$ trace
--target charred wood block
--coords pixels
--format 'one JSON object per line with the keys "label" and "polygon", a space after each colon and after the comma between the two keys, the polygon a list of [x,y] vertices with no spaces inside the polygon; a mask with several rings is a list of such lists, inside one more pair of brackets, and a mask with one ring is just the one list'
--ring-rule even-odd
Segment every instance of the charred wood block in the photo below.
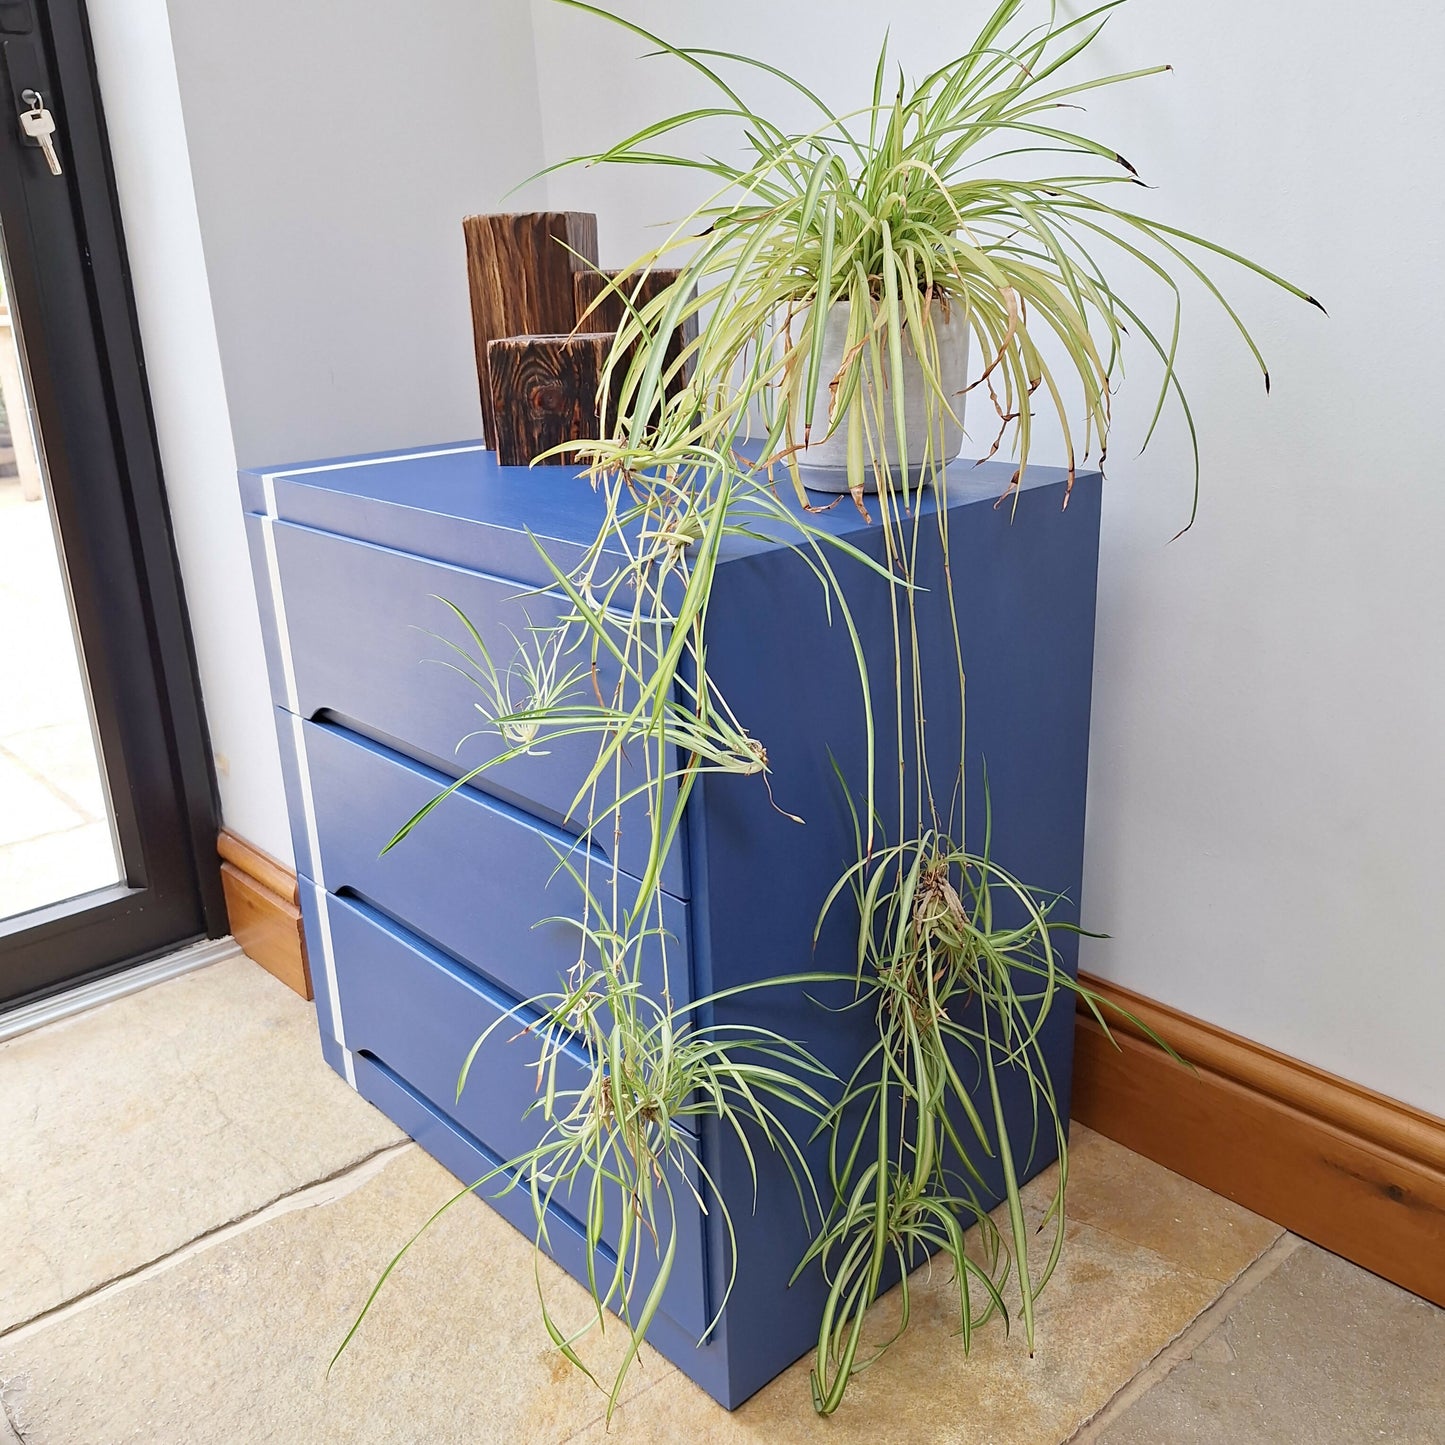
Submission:
{"label": "charred wood block", "polygon": [[[546,451],[564,442],[598,438],[602,431],[597,395],[604,364],[614,340],[613,333],[577,333],[562,335],[530,335],[493,339],[487,349],[495,430],[493,436],[501,466],[525,466]],[[546,458],[548,464],[576,464],[569,455]]]}
{"label": "charred wood block", "polygon": [[[654,269],[639,282],[636,276],[629,277],[617,290],[609,290],[609,284],[619,276],[619,272],[592,267],[578,269],[574,274],[577,324],[590,331],[619,330],[627,316],[629,305],[638,311],[676,281],[680,273],[673,269]],[[673,332],[664,361],[664,375],[676,363],[685,346],[695,341],[698,335],[697,318],[693,314]],[[690,365],[675,376],[668,388],[669,394],[676,394],[686,382]],[[614,387],[620,383],[625,372],[625,365],[614,374]]]}
{"label": "charred wood block", "polygon": [[473,215],[463,221],[484,435],[489,446],[496,447],[496,425],[492,410],[488,346],[493,339],[522,335],[567,333],[575,324],[574,271],[597,264],[597,231],[595,215],[573,211]]}

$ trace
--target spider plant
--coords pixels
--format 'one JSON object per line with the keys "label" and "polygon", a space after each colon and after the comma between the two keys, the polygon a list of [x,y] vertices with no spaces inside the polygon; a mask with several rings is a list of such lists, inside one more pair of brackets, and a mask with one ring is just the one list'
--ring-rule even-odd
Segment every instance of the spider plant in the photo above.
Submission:
{"label": "spider plant", "polygon": [[[1076,71],[1118,0],[1071,19],[1041,5],[1042,23],[1021,27],[1025,0],[1000,0],[964,52],[916,82],[893,81],[884,44],[865,102],[842,113],[771,63],[669,42],[581,0],[558,1],[623,28],[698,76],[713,98],[571,163],[673,166],[708,178],[711,196],[611,283],[627,310],[601,384],[612,436],[575,446],[604,497],[604,521],[579,564],[563,569],[538,545],[563,616],[510,667],[464,658],[505,750],[452,785],[564,736],[591,736],[597,747],[571,807],[586,829],[612,836],[639,813],[650,834],[639,888],[626,893],[588,859],[577,872],[580,959],[563,992],[534,1002],[527,1027],[540,1041],[538,1146],[498,1172],[531,1192],[543,1244],[548,1200],[584,1197],[591,1245],[614,1194],[635,1221],[611,1278],[589,1277],[597,1326],[610,1306],[630,1331],[625,1373],[660,1301],[673,1246],[681,1178],[711,1182],[677,1121],[687,1109],[709,1112],[787,1161],[820,1222],[800,1269],[820,1269],[828,1289],[812,1379],[816,1408],[833,1411],[859,1367],[864,1316],[896,1264],[907,1300],[907,1269],[940,1250],[957,1272],[962,1340],[1003,1306],[1011,1274],[1031,1348],[1035,1301],[1061,1249],[1067,1142],[1040,1036],[1059,999],[1102,1007],[1068,975],[1056,947],[1058,899],[1030,888],[993,858],[987,800],[982,838],[967,846],[962,736],[929,751],[920,622],[945,619],[954,643],[942,676],[965,717],[968,619],[959,616],[951,584],[926,592],[917,581],[925,552],[949,562],[947,424],[964,406],[940,365],[939,316],[965,316],[978,368],[964,389],[989,397],[988,457],[1006,446],[1020,484],[1042,420],[1064,444],[1070,491],[1078,465],[1105,452],[1125,344],[1152,357],[1160,375],[1146,446],[1171,395],[1182,409],[1199,475],[1194,423],[1176,368],[1185,280],[1218,303],[1269,383],[1261,352],[1205,265],[1228,261],[1310,301],[1305,291],[1227,247],[1143,215],[1122,200],[1140,181],[1121,154],[1064,121],[1093,90],[1157,76],[1165,65],[1081,78]],[[712,583],[728,539],[783,530],[819,584],[820,603],[850,636],[868,757],[862,776],[839,779],[855,815],[856,859],[817,906],[820,919],[847,908],[857,931],[854,958],[766,981],[795,987],[843,977],[877,1020],[877,1038],[847,1080],[830,1081],[809,1051],[769,1030],[716,1032],[701,1023],[708,999],[679,1010],[667,981],[661,874],[700,776],[715,770],[770,781],[767,746],[733,710],[706,665]],[[884,543],[880,560],[817,525],[800,462],[815,435],[846,435],[847,477],[857,505],[873,480]],[[1017,1171],[1042,1149],[1061,1159],[1042,1263],[1031,1260]],[[786,86],[816,120],[793,130],[749,105],[724,73],[729,67]],[[859,588],[867,578],[891,625],[891,656],[866,656],[854,618]],[[698,121],[735,123],[740,158],[689,155],[671,144]],[[908,456],[904,356],[918,363],[929,421],[922,456]],[[1137,309],[1109,265],[1164,284],[1173,313],[1159,326]],[[579,1039],[590,1065],[581,1088],[560,1088],[554,1062]],[[1030,1137],[1012,1137],[1002,1089],[1022,1079]],[[831,375],[823,364],[828,315],[846,314],[846,346]],[[644,945],[663,951],[663,996],[649,996],[640,971]],[[825,1144],[821,1177],[812,1173],[797,1118],[816,1120]],[[644,281],[662,263],[680,271],[676,282],[644,301]],[[549,1334],[570,1359],[582,1357],[543,1304]],[[987,1209],[1000,1195],[1008,1227],[996,1227]],[[690,320],[696,333],[679,347],[671,339]]]}
{"label": "spider plant", "polygon": [[[1175,366],[1182,313],[1181,278],[1194,279],[1222,307],[1269,386],[1269,373],[1257,344],[1203,263],[1232,262],[1318,307],[1306,291],[1222,244],[1148,217],[1115,195],[1136,195],[1142,180],[1119,151],[1067,122],[1091,92],[1161,74],[1167,64],[1079,78],[1076,67],[1122,0],[1112,0],[1066,20],[1050,2],[1041,23],[1019,31],[1026,0],[1001,0],[966,51],[917,81],[892,80],[884,41],[868,101],[839,113],[782,68],[747,56],[676,45],[582,0],[557,1],[620,26],[692,70],[713,93],[713,102],[656,120],[611,147],[561,164],[666,166],[705,177],[713,193],[611,283],[620,294],[636,299],[641,278],[660,262],[680,269],[675,283],[627,315],[608,376],[629,446],[647,451],[646,431],[665,387],[692,372],[693,427],[670,444],[713,449],[749,408],[762,414],[763,455],[786,460],[803,501],[795,454],[815,429],[846,428],[850,483],[861,488],[866,471],[947,462],[947,456],[907,457],[903,353],[916,355],[938,417],[962,408],[962,397],[945,394],[938,366],[937,300],[964,308],[982,361],[967,390],[986,389],[997,427],[988,457],[1009,437],[1020,477],[1033,450],[1037,410],[1054,422],[1071,472],[1096,449],[1102,465],[1126,334],[1161,363],[1146,447],[1171,392],[1182,407],[1194,451],[1197,502],[1198,452],[1192,414]],[[763,74],[788,87],[816,119],[810,129],[790,130],[749,105],[720,69],[724,63]],[[1168,326],[1151,325],[1106,271],[1106,261],[1133,263],[1163,284],[1174,300]],[[702,121],[735,123],[741,139],[739,160],[667,149],[668,141]],[[832,376],[821,370],[827,314],[846,305],[849,327],[843,363]],[[697,340],[673,355],[653,342],[693,317]],[[879,451],[886,408],[900,440],[896,458]],[[1068,167],[1042,177],[1028,173],[1061,157]],[[1078,410],[1069,413],[1067,383],[1079,390]]]}
{"label": "spider plant", "polygon": [[[1317,306],[1306,291],[1226,246],[1141,214],[1128,199],[1142,182],[1118,150],[1064,121],[1092,91],[1157,76],[1167,65],[1081,76],[1078,67],[1120,0],[1065,19],[1051,3],[1037,26],[1022,28],[1023,0],[1000,0],[967,50],[914,83],[892,78],[884,42],[867,103],[840,113],[779,67],[746,56],[676,45],[580,0],[559,2],[617,24],[692,71],[712,90],[712,102],[666,117],[575,163],[668,166],[704,176],[712,194],[613,282],[628,312],[602,383],[618,418],[613,437],[583,450],[601,483],[657,498],[647,477],[666,476],[677,516],[692,516],[697,494],[676,497],[677,480],[756,497],[790,477],[800,546],[821,555],[799,464],[815,433],[846,432],[848,480],[859,507],[870,476],[879,494],[894,643],[889,690],[899,744],[912,735],[913,777],[900,772],[888,822],[877,815],[873,716],[865,790],[857,863],[837,884],[823,911],[850,897],[858,922],[855,987],[874,1002],[880,1036],[829,1114],[832,1206],[805,1262],[822,1266],[830,1286],[813,1378],[817,1409],[835,1409],[857,1364],[862,1322],[893,1256],[905,1280],[910,1263],[939,1248],[955,1263],[964,1335],[996,1309],[1009,1267],[1017,1269],[1025,1334],[1032,1349],[1034,1299],[1052,1271],[1061,1243],[1067,1143],[1038,1036],[1056,998],[1080,993],[1054,952],[1051,905],[990,858],[947,837],[930,772],[917,639],[921,608],[949,614],[963,715],[966,658],[951,589],[924,599],[913,581],[931,530],[948,559],[946,421],[959,419],[964,392],[983,389],[994,412],[986,458],[1006,443],[1020,484],[1042,419],[1064,445],[1067,503],[1078,465],[1095,452],[1103,465],[1126,340],[1154,358],[1159,376],[1145,447],[1172,395],[1190,433],[1197,506],[1200,455],[1191,409],[1176,368],[1186,279],[1219,304],[1269,385],[1263,354],[1205,264],[1230,262]],[[1033,1135],[1045,1128],[1060,1158],[1052,1243],[1039,1270],[1032,1269],[999,1077],[1021,1072],[1033,1105]],[[794,130],[750,106],[723,72],[728,66],[782,83],[816,119]],[[962,393],[947,387],[938,320],[956,308],[968,319],[980,362]],[[679,134],[701,121],[736,123],[740,160],[671,148]],[[1153,324],[1114,277],[1117,268],[1162,282],[1173,303],[1166,325]],[[908,456],[904,354],[920,373],[929,420],[922,458]],[[1009,1219],[1008,1239],[992,1231],[980,1159],[996,1160]],[[847,319],[841,362],[823,368],[829,315],[841,306]],[[964,1223],[980,1225],[994,1269],[978,1266],[962,1248]],[[679,271],[674,285],[642,303],[643,279],[663,262]],[[912,481],[919,472],[942,494],[931,511],[919,505]],[[705,568],[683,600],[705,619]],[[699,688],[707,687],[701,626],[691,642]],[[851,628],[835,573],[819,576]],[[696,340],[668,351],[668,338],[691,321]],[[866,708],[875,694],[853,633]],[[961,755],[938,781],[961,790]],[[753,489],[724,481],[736,467],[757,479]],[[981,1282],[985,1304],[975,1319],[969,1280]],[[1009,922],[994,916],[1002,893]]]}
{"label": "spider plant", "polygon": [[[562,639],[554,630],[527,626],[525,641],[509,628],[508,633],[516,649],[513,659],[499,667],[494,661],[489,648],[469,618],[448,599],[436,597],[465,628],[471,648],[460,646],[444,635],[433,632],[428,634],[460,658],[460,664],[446,659],[433,659],[464,677],[482,693],[482,701],[475,706],[488,725],[483,731],[495,726],[509,747],[523,753],[533,751],[538,731],[537,718],[572,695],[583,673],[578,665],[563,670]],[[459,746],[471,740],[475,733],[462,738]],[[498,727],[495,719],[508,719]]]}

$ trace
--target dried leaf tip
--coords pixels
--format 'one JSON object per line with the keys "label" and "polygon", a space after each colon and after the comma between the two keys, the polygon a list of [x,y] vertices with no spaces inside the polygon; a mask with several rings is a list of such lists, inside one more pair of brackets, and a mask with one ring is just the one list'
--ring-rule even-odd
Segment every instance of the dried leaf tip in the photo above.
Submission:
{"label": "dried leaf tip", "polygon": [[1138,177],[1138,171],[1121,153],[1115,152],[1115,160],[1133,176]]}
{"label": "dried leaf tip", "polygon": [[1263,371],[1264,386],[1267,396],[1270,392],[1271,385],[1270,376],[1268,370],[1267,369]]}
{"label": "dried leaf tip", "polygon": [[1311,295],[1306,295],[1304,299],[1310,304],[1318,309],[1327,316],[1330,315],[1319,301]]}

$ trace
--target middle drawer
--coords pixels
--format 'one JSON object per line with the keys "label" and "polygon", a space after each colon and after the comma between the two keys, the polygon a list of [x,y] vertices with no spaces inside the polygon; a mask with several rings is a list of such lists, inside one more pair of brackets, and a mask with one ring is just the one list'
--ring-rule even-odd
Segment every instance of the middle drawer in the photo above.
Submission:
{"label": "middle drawer", "polygon": [[[330,723],[306,722],[301,726],[320,860],[309,866],[329,891],[356,895],[519,998],[558,991],[583,950],[583,937],[573,920],[582,917],[583,893],[575,873],[585,876],[595,898],[611,900],[614,875],[611,861],[570,835],[503,802],[464,788],[441,801],[391,852],[381,853],[404,823],[440,793],[452,780],[379,744]],[[640,948],[642,982],[650,997],[683,1006],[693,998],[688,904],[664,893],[660,933],[655,915]],[[634,905],[638,883],[627,874],[615,875],[619,905]]]}

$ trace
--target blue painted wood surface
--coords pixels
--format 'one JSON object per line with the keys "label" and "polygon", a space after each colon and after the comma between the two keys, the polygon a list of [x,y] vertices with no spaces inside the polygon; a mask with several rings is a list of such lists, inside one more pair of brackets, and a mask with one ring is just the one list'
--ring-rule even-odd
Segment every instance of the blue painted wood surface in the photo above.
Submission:
{"label": "blue painted wood surface", "polygon": [[[455,606],[477,631],[499,671],[508,669],[520,646],[554,624],[566,601],[556,593],[533,591],[512,578],[498,577],[283,521],[274,527],[274,543],[284,596],[296,711],[307,720],[323,714],[457,777],[512,750],[512,743],[490,727],[478,707],[488,700],[475,681],[478,650]],[[471,784],[559,826],[581,831],[571,806],[597,752],[594,740],[575,736],[550,743],[545,756],[523,754],[489,768]],[[641,798],[624,807],[620,866],[636,875],[644,871],[646,852],[645,802]],[[617,664],[606,653],[598,661],[596,686],[609,698],[617,685]],[[687,888],[679,848],[668,861],[663,884],[678,895]],[[595,847],[610,850],[615,833],[610,818],[590,834]],[[514,709],[526,706],[525,682],[514,677],[509,684]],[[278,705],[291,706],[284,671],[272,691]],[[624,795],[643,783],[641,775],[624,778]]]}
{"label": "blue painted wood surface", "polygon": [[[537,1144],[545,1128],[534,1104],[540,1043],[533,1033],[537,1014],[357,899],[334,896],[326,900],[346,1041],[354,1054],[383,1066],[500,1163],[518,1157]],[[679,1326],[698,1337],[709,1322],[705,1220],[694,1207],[679,1216],[677,1258],[667,1289],[667,1312]],[[554,1085],[563,1094],[584,1088],[588,1075],[585,1051],[564,1042]],[[607,1190],[602,1238],[612,1248],[607,1267],[615,1260],[623,1203],[618,1190]],[[576,1198],[559,1189],[551,1213],[571,1220],[576,1229],[588,1206],[584,1187]],[[655,1256],[645,1251],[637,1282],[645,1290],[655,1276]],[[685,1199],[699,1186],[695,1169],[688,1180],[677,1179],[672,1187]],[[486,1036],[461,1081],[461,1068],[480,1036]],[[307,881],[311,909],[323,906],[316,885]],[[486,1198],[502,1194],[502,1181],[494,1181],[480,1191]],[[535,1235],[535,1218],[528,1198],[524,1226]],[[469,1184],[496,1167],[485,1165],[462,1181]]]}
{"label": "blue painted wood surface", "polygon": [[[355,1058],[356,1088],[460,1180],[469,1182],[480,1179],[505,1162],[382,1064],[363,1055]],[[699,1345],[697,1329],[677,1324],[666,1312],[656,1315],[647,1338],[651,1346],[686,1370],[689,1376],[723,1403],[730,1402],[726,1350],[714,1337]],[[584,1231],[570,1215],[554,1210],[548,1219],[548,1254],[575,1278],[586,1278],[587,1250]],[[535,1216],[529,1196],[520,1190],[488,1195],[485,1188],[480,1192],[490,1205],[530,1240],[536,1236]],[[613,1261],[610,1252],[598,1250],[593,1261],[599,1276],[605,1276]]]}
{"label": "blue painted wood surface", "polygon": [[[614,870],[599,850],[524,811],[469,789],[458,789],[433,809],[416,831],[383,854],[400,826],[443,793],[451,779],[436,770],[332,723],[305,722],[303,734],[321,854],[320,872],[331,891],[354,894],[521,998],[542,987],[552,991],[583,956],[593,968],[599,961],[572,921],[580,916],[582,876],[597,897],[610,895]],[[668,895],[664,900],[663,926],[669,937],[644,940],[641,977],[655,998],[667,991],[679,1005],[691,999],[689,905]],[[636,880],[617,874],[618,898],[625,907],[636,903]]]}
{"label": "blue painted wood surface", "polygon": [[[710,774],[690,814],[690,854],[700,882],[694,885],[694,967],[698,994],[809,966],[851,972],[857,927],[845,909],[835,912],[812,947],[819,903],[856,856],[851,817],[833,767],[862,784],[866,743],[851,645],[842,626],[829,624],[810,570],[782,548],[740,556],[718,570],[712,615],[750,619],[752,624],[718,628],[709,642],[709,668],[723,693],[769,750],[778,807],[804,817],[803,826],[790,821],[747,779]],[[1016,516],[987,502],[954,506],[949,521],[954,590],[963,622],[969,708],[965,776],[968,842],[982,846],[985,760],[994,815],[994,858],[1037,889],[1063,895],[1053,916],[1077,922],[1081,882],[1100,491],[1097,478],[1080,479],[1067,512],[1058,475],[1021,495]],[[743,1399],[776,1372],[769,1351],[803,1353],[814,1341],[825,1288],[816,1270],[784,1292],[775,1275],[800,1258],[810,1236],[785,1177],[770,1170],[762,1181],[758,1209],[737,1217],[739,1259],[767,1263],[740,1271],[728,1309],[729,1385]],[[877,1035],[867,1011],[846,1009],[848,990],[770,990],[765,1000],[768,1025],[804,1042],[845,1078]],[[960,718],[952,639],[941,609],[921,608],[929,764],[945,804],[959,766]],[[839,568],[868,657],[890,674],[894,649],[886,583],[858,563]],[[1044,1025],[1044,1046],[1060,1108],[1068,1118],[1074,1011],[1066,995]],[[1016,1074],[1003,1082],[1005,1109],[1015,1142],[1032,1135],[1028,1082]],[[886,778],[900,753],[889,706],[877,706],[878,752]],[[727,1180],[743,1167],[730,1138],[704,1135],[704,1146]],[[920,554],[919,581],[937,596],[945,585],[937,542]],[[1017,1162],[1027,1178],[1056,1157],[1048,1130]],[[713,1010],[717,1022],[751,1021],[759,1004],[743,996]],[[986,1204],[1002,1197],[997,1161],[978,1160],[988,1184]],[[886,702],[893,679],[875,676],[875,702]],[[876,533],[852,539],[881,557],[881,537]],[[1058,939],[1069,972],[1078,962],[1067,936]],[[959,1059],[965,1080],[977,1078],[976,1064]],[[882,802],[885,828],[897,805]],[[758,620],[787,618],[785,628]]]}
{"label": "blue painted wood surface", "polygon": [[[454,747],[470,704],[416,684],[426,586],[403,577],[438,576],[437,563],[475,578],[479,625],[502,626],[519,592],[549,582],[537,545],[565,567],[596,532],[601,504],[586,482],[563,470],[502,470],[488,452],[448,448],[424,455],[242,475],[277,698],[323,720],[347,719],[389,743],[366,762],[407,770],[402,754],[455,775]],[[857,681],[846,632],[828,622],[819,585],[778,524],[770,537],[731,541],[716,574],[708,667],[746,727],[768,747],[778,805],[805,818],[802,826],[782,816],[755,779],[708,775],[689,807],[686,843],[667,882],[686,906],[693,996],[785,972],[852,968],[853,936],[841,911],[811,944],[819,903],[854,855],[851,820],[832,760],[861,788],[863,740]],[[1097,476],[1080,476],[1065,512],[1063,474],[1036,468],[1015,509],[994,507],[1009,469],[991,464],[949,475],[952,583],[963,621],[967,669],[966,842],[980,844],[985,763],[994,812],[993,857],[1037,889],[1061,895],[1054,917],[1076,920],[1081,876],[1100,492]],[[370,840],[399,825],[387,786],[345,788],[355,764],[331,766],[332,744],[364,745],[325,726],[320,741],[279,712],[300,866],[315,864],[326,887],[303,892],[314,973],[324,935],[342,1004],[331,1012],[328,979],[317,976],[318,1010],[327,1058],[461,1177],[478,1177],[529,1100],[530,1081],[498,1073],[494,1103],[463,1119],[443,1084],[484,1024],[484,1006],[456,1006],[442,1031],[425,1006],[388,1022],[390,1062],[351,1036],[346,1021],[385,1021],[397,989],[387,969],[356,962],[369,946],[353,934],[358,907],[333,890],[388,887],[364,856]],[[708,1123],[700,1136],[704,1163],[729,1201],[738,1237],[738,1280],[715,1332],[699,1344],[698,1302],[722,1297],[729,1257],[718,1217],[698,1218],[651,1342],[723,1403],[734,1407],[813,1345],[824,1285],[815,1270],[786,1285],[810,1235],[785,1168],[763,1154],[754,1211],[752,1178],[736,1142]],[[404,846],[418,852],[371,924],[411,942],[439,976],[465,983],[468,965],[518,997],[553,987],[556,954],[519,952],[511,969],[487,968],[485,886],[477,882],[476,934],[419,880],[427,869],[449,876],[478,839],[474,872],[515,880],[517,897],[495,915],[505,932],[557,910],[521,849],[505,847],[506,830],[469,833],[458,809],[454,832],[418,830]],[[728,1002],[710,1011],[716,1022],[763,1022],[806,1043],[845,1074],[876,1034],[861,1012],[827,1013],[796,988]],[[940,609],[922,605],[929,765],[945,797],[959,768],[960,724],[952,644]],[[893,647],[886,583],[860,564],[838,564],[871,663],[891,672]],[[557,824],[563,788],[542,759],[536,774],[492,788],[511,806]],[[1054,1089],[1067,1112],[1073,1012],[1066,998],[1052,1013],[1044,1035]],[[810,520],[878,557],[881,535],[847,502]],[[1006,1107],[1016,1139],[1030,1137],[1026,1081],[1006,1081]],[[566,1269],[582,1273],[581,1237],[559,1226],[552,1248]],[[881,707],[883,770],[917,761],[892,732]],[[920,561],[927,598],[946,586],[936,545]],[[530,1204],[514,1194],[493,1202],[531,1236]],[[1027,1176],[1053,1160],[1051,1135],[1018,1161]],[[893,684],[875,675],[880,700]]]}

